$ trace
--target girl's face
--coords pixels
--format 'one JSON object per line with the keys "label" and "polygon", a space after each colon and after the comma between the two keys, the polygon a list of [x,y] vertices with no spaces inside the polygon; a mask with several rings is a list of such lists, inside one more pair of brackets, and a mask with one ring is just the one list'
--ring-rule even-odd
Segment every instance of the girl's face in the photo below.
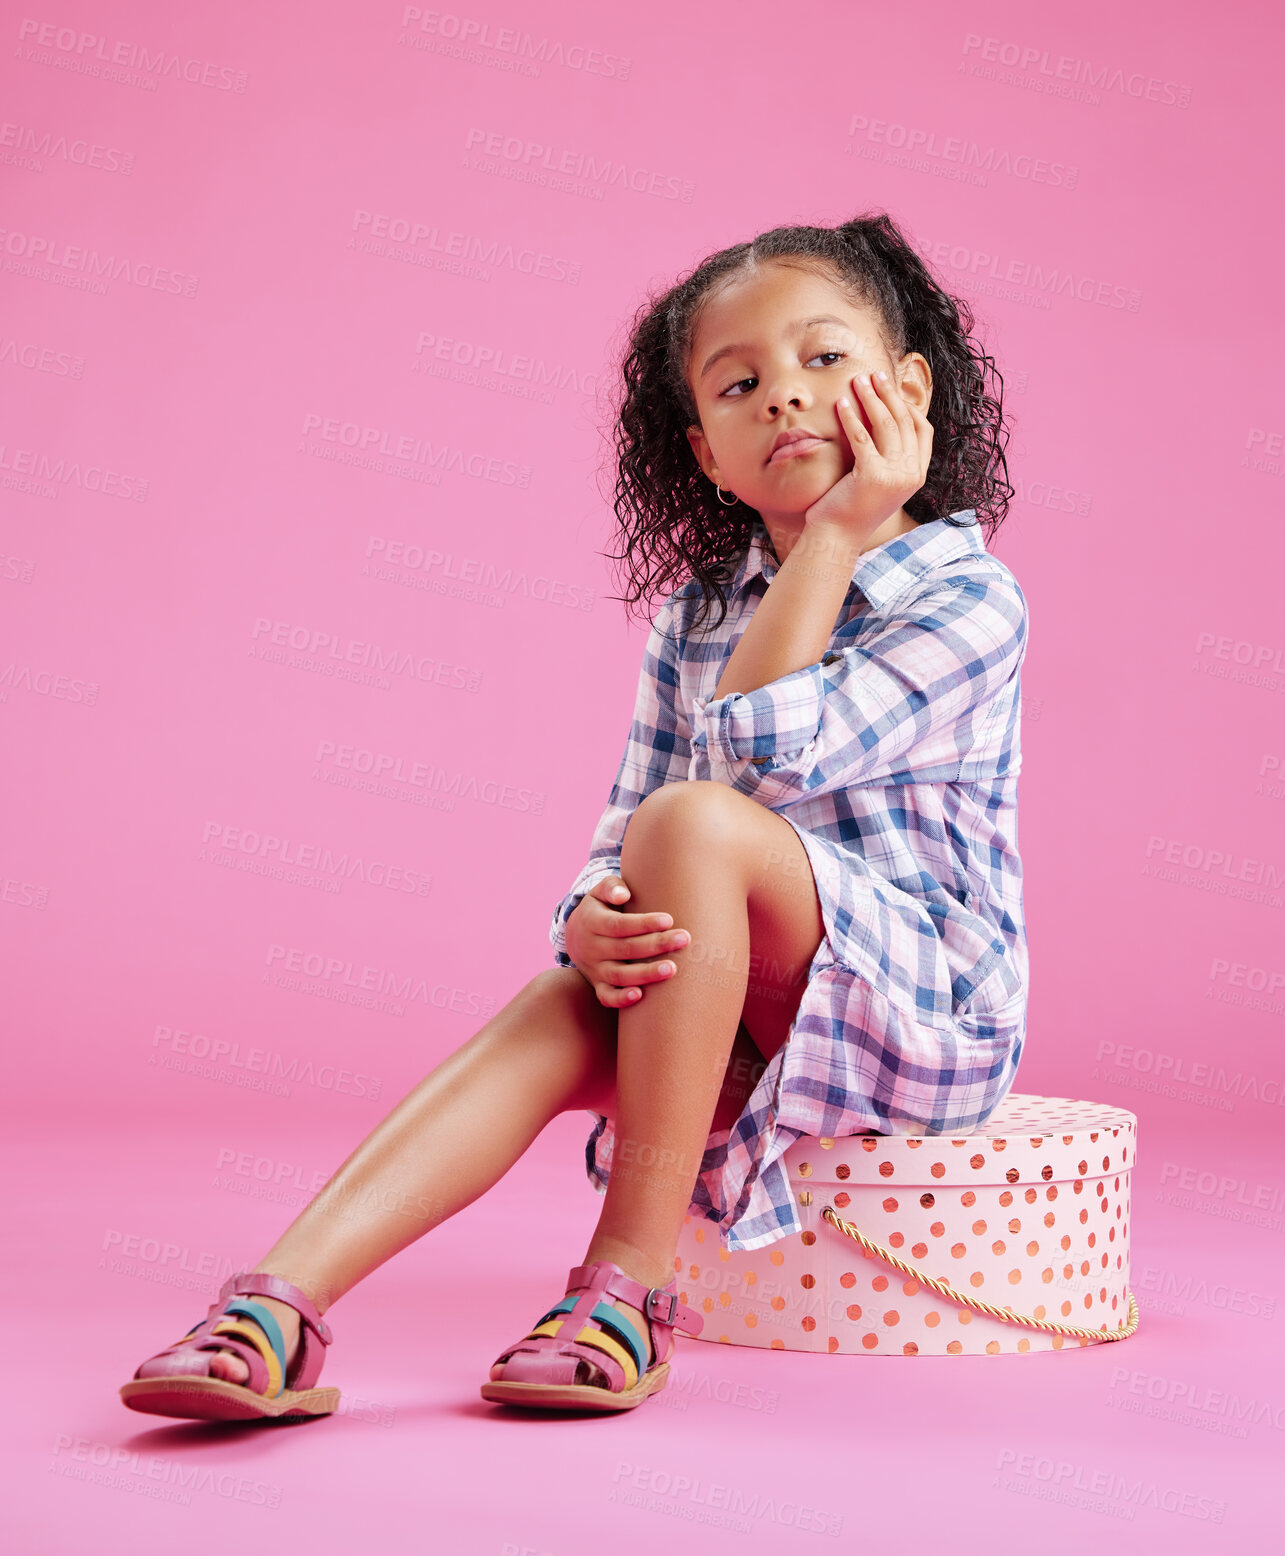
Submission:
{"label": "girl's face", "polygon": [[[854,466],[854,456],[835,409],[835,402],[846,393],[869,432],[871,425],[851,381],[856,374],[884,368],[907,401],[927,411],[932,378],[925,358],[915,352],[894,363],[883,342],[876,313],[851,301],[830,278],[812,266],[772,261],[725,285],[710,296],[698,320],[686,373],[700,421],[686,431],[703,473],[759,512],[767,523],[790,530],[800,529],[805,511]],[[784,430],[804,430],[813,437],[773,456],[773,443]]]}

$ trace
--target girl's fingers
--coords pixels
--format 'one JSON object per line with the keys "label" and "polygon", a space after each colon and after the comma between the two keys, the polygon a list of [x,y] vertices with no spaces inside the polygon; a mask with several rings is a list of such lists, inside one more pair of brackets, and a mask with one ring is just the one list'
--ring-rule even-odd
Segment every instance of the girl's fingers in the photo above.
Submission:
{"label": "girl's fingers", "polygon": [[[650,983],[663,982],[676,975],[678,963],[671,957],[647,961],[627,962],[602,962],[599,967],[600,975],[614,986],[621,989]],[[672,971],[661,971],[666,966]]]}
{"label": "girl's fingers", "polygon": [[911,404],[908,408],[912,420],[914,432],[914,444],[917,451],[918,467],[921,483],[926,480],[931,460],[934,429],[924,412],[917,406]]}
{"label": "girl's fingers", "polygon": [[855,458],[860,463],[866,451],[875,447],[854,404],[847,397],[841,397],[836,404],[836,411],[841,425],[847,437]]}
{"label": "girl's fingers", "polygon": [[604,981],[594,985],[600,1003],[613,1008],[622,1008],[639,1000],[645,985],[667,981],[677,974],[677,962],[671,958],[647,961],[628,962],[616,961],[602,961],[595,970]]}
{"label": "girl's fingers", "polygon": [[919,407],[907,401],[890,376],[882,382],[902,437],[901,472],[917,492],[927,478],[932,453],[933,427]]}
{"label": "girl's fingers", "polygon": [[863,381],[863,375],[856,375],[852,381],[853,388],[860,398],[862,405],[871,421],[871,440],[881,457],[887,458],[896,453],[900,438],[897,424],[871,381]]}
{"label": "girl's fingers", "polygon": [[881,393],[885,395],[891,411],[901,431],[904,443],[908,449],[913,446],[916,440],[915,426],[910,407],[891,374],[885,379],[880,380]]}
{"label": "girl's fingers", "polygon": [[600,1003],[607,1008],[619,1009],[637,1003],[643,991],[635,986],[627,988],[617,988],[607,984],[597,984],[594,988]]}
{"label": "girl's fingers", "polygon": [[903,470],[908,478],[918,472],[919,447],[915,425],[908,406],[891,375],[883,377],[877,375],[871,380],[886,401],[888,409],[894,421],[900,441],[900,446],[895,455],[898,470]]}
{"label": "girl's fingers", "polygon": [[932,425],[926,418],[922,418],[917,430],[920,461],[920,470],[922,479],[926,481],[931,461],[934,430]]}
{"label": "girl's fingers", "polygon": [[649,933],[641,933],[618,940],[613,940],[601,949],[613,965],[655,960],[665,955],[678,952],[690,944],[690,934],[683,929],[667,929]]}

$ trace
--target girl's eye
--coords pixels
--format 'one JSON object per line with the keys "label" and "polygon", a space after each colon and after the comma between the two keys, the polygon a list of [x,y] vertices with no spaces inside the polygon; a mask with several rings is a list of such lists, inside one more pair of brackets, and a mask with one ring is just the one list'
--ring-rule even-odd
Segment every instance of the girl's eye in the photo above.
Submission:
{"label": "girl's eye", "polygon": [[[753,385],[757,383],[756,378],[750,377],[732,383],[719,393],[719,397],[743,397],[732,392],[746,385]],[[832,358],[837,360],[846,357],[847,353],[840,350],[829,350],[814,354],[809,360],[809,364],[824,357]],[[833,364],[827,362],[827,366]]]}

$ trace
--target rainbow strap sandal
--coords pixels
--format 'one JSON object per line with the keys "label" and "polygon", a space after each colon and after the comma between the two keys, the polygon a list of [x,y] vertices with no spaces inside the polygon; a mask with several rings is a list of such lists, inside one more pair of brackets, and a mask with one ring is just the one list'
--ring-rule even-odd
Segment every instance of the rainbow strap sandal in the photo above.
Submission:
{"label": "rainbow strap sandal", "polygon": [[[210,1420],[254,1420],[327,1415],[338,1409],[339,1389],[314,1387],[333,1335],[305,1293],[276,1275],[242,1272],[227,1279],[204,1319],[177,1342],[140,1364],[133,1379],[119,1389],[124,1404],[133,1410],[161,1415]],[[241,1295],[269,1296],[298,1310],[302,1320],[297,1353],[287,1368],[283,1335],[273,1313],[259,1303],[230,1300]],[[248,1384],[238,1384],[208,1375],[211,1355],[224,1348],[242,1357],[249,1369]]]}
{"label": "rainbow strap sandal", "polygon": [[[667,1383],[676,1327],[694,1336],[702,1332],[704,1318],[679,1301],[675,1280],[665,1288],[649,1288],[627,1276],[616,1264],[602,1260],[570,1270],[565,1298],[544,1315],[524,1339],[503,1352],[492,1366],[503,1365],[503,1377],[482,1384],[482,1399],[534,1408],[616,1411],[633,1408]],[[646,1344],[630,1317],[604,1298],[616,1297],[642,1311],[648,1320],[653,1361],[646,1367]],[[603,1371],[607,1386],[575,1381],[582,1362]]]}

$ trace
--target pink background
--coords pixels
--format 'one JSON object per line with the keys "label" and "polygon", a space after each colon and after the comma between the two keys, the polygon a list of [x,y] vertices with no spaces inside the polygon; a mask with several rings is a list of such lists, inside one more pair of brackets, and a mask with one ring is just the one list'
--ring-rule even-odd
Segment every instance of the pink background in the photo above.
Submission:
{"label": "pink background", "polygon": [[[1268,1516],[1263,1468],[1285,1431],[1280,1319],[1285,881],[1285,630],[1280,609],[1279,219],[1263,152],[1279,140],[1279,19],[1265,3],[1208,14],[1189,7],[859,6],[502,4],[465,12],[386,6],[61,4],[1,22],[0,715],[5,730],[0,885],[10,1123],[11,1372],[24,1368],[5,1493],[21,1551],[257,1550],[302,1535],[313,1549],[420,1549],[425,1531],[452,1530],[449,1549],[552,1555],[598,1548],[746,1549],[745,1534],[613,1493],[679,1465],[720,1484],[760,1485],[842,1518],[843,1537],[916,1534],[1065,1550],[1162,1538],[1174,1549],[1233,1549]],[[1029,1036],[1016,1090],[1113,1102],[1140,1115],[1133,1249],[1144,1327],[1120,1348],[913,1366],[687,1346],[678,1362],[708,1387],[613,1422],[512,1423],[476,1398],[491,1359],[559,1291],[598,1213],[581,1165],[586,1118],[560,1118],[502,1185],[344,1301],[327,1375],[359,1404],[308,1433],[220,1433],[125,1415],[114,1392],[141,1358],[196,1321],[221,1275],[251,1262],[336,1163],[414,1082],[551,961],[547,920],[584,859],[626,732],[644,633],[613,599],[609,508],[596,484],[605,368],[637,303],[711,251],[785,221],[831,223],[886,208],[976,314],[1008,387],[1014,504],[993,545],[1031,602],[1020,813],[1032,966]],[[205,1490],[181,1506],[140,1493],[136,1452],[275,1486],[277,1504]],[[1084,1491],[1098,1470],[1204,1495],[1222,1522],[1144,1503],[1106,1512]],[[760,1519],[753,1541],[814,1550],[825,1537]],[[779,1396],[771,1412],[718,1396],[729,1379]],[[557,185],[556,167],[589,161],[629,174]],[[1209,1389],[1267,1408],[1234,1430]],[[353,998],[366,969],[410,994]],[[1015,1451],[1076,1471],[1013,1475]],[[398,667],[361,670],[372,644]],[[116,1479],[83,1479],[106,1455]]]}

